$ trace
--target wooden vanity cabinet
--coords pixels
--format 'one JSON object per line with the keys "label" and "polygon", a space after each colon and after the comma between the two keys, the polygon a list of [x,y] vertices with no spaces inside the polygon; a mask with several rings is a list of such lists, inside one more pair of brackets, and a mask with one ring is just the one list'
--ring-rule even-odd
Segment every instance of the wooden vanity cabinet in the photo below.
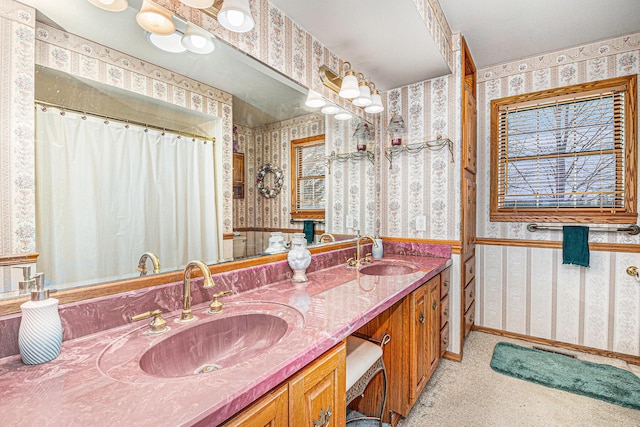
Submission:
{"label": "wooden vanity cabinet", "polygon": [[412,293],[410,297],[410,307],[411,319],[409,329],[409,344],[410,386],[410,394],[409,401],[411,407],[418,398],[438,364],[440,357],[440,276],[436,276]]}
{"label": "wooden vanity cabinet", "polygon": [[224,423],[221,427],[287,427],[308,426],[339,427],[345,426],[346,420],[346,346],[344,341],[307,366],[301,371],[238,414]]}
{"label": "wooden vanity cabinet", "polygon": [[230,420],[224,423],[223,427],[287,427],[289,426],[289,393],[288,384],[285,383],[273,390]]}
{"label": "wooden vanity cabinet", "polygon": [[[355,335],[372,338],[379,342],[386,333],[392,338],[383,348],[383,356],[388,378],[388,392],[384,421],[395,426],[401,418],[407,415],[424,389],[440,360],[442,352],[441,345],[444,336],[448,337],[448,322],[441,326],[441,319],[449,313],[443,311],[442,301],[446,302],[448,307],[449,268],[418,288],[402,300],[383,312],[357,331]],[[376,413],[379,407],[382,383],[379,375],[369,385],[364,397],[353,402],[350,407],[364,413]],[[445,284],[445,290],[440,284]]]}

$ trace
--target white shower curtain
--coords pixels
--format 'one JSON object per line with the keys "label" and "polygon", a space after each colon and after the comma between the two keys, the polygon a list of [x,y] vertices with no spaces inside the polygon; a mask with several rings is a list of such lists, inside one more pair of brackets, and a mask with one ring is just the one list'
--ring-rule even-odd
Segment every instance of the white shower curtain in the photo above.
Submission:
{"label": "white shower curtain", "polygon": [[194,258],[210,262],[218,259],[218,237],[215,205],[214,152],[213,143],[184,137],[179,139],[174,134],[116,122],[105,124],[104,119],[68,112],[61,116],[59,109],[48,107],[46,112],[36,109],[36,249],[40,254],[36,267],[55,284],[66,285],[111,280],[135,274],[139,258],[146,251],[155,252],[164,268],[175,269],[182,267]]}

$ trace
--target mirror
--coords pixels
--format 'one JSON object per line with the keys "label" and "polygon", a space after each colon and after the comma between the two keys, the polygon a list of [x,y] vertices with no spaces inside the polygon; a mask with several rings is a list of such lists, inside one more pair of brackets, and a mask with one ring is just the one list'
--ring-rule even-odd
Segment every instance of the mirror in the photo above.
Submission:
{"label": "mirror", "polygon": [[[116,14],[100,10],[85,0],[62,0],[54,2],[36,1],[28,2],[38,9],[38,21],[57,31],[80,36],[106,47],[123,52],[140,60],[137,66],[153,69],[153,64],[190,77],[186,85],[200,82],[225,92],[213,94],[213,98],[232,94],[228,101],[233,107],[233,121],[228,127],[224,122],[224,111],[213,114],[199,112],[131,91],[80,77],[77,69],[71,70],[62,65],[56,68],[39,65],[36,70],[36,97],[41,100],[116,117],[135,117],[135,121],[183,132],[216,137],[220,142],[231,135],[232,124],[240,129],[237,149],[245,155],[245,199],[230,200],[223,189],[218,193],[232,205],[233,218],[219,216],[220,221],[229,220],[230,224],[221,224],[220,230],[229,229],[234,232],[252,232],[263,237],[274,230],[301,231],[302,224],[289,222],[289,179],[287,175],[282,197],[267,201],[255,191],[253,181],[260,166],[269,161],[287,167],[290,140],[325,133],[327,154],[355,151],[355,143],[351,138],[356,125],[355,120],[342,122],[303,106],[307,90],[286,77],[216,39],[216,50],[210,55],[164,53],[149,45],[142,31],[134,22],[139,2],[131,0],[129,10]],[[375,225],[375,169],[372,162],[350,160],[346,162],[333,162],[327,180],[327,194],[328,200],[326,224],[317,224],[316,233],[325,231],[348,237],[357,227],[364,233],[373,234]],[[230,239],[222,240],[223,231],[219,231],[221,249],[218,257],[207,262],[226,261],[234,255]],[[138,259],[131,259],[131,273],[121,277],[135,277]],[[84,285],[103,282],[105,278],[91,277]],[[164,265],[162,272],[178,269],[181,265]],[[12,283],[16,285],[20,273],[11,271]],[[161,83],[175,76],[156,75]],[[248,213],[241,221],[242,202]],[[65,283],[55,283],[56,288],[63,290]],[[16,293],[8,292],[1,297],[13,297]],[[104,28],[118,28],[117,32],[108,31]],[[95,29],[97,21],[103,27]],[[108,274],[108,280],[117,280]],[[255,256],[263,252],[256,250]],[[46,258],[46,252],[39,255]]]}

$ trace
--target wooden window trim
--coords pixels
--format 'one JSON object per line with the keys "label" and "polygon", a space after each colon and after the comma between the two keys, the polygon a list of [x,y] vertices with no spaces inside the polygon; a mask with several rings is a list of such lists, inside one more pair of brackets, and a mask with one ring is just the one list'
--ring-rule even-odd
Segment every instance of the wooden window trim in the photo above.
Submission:
{"label": "wooden window trim", "polygon": [[[298,147],[303,147],[313,145],[317,145],[319,141],[325,141],[325,134],[322,134],[314,136],[293,140],[291,142],[290,163],[291,161],[291,219],[325,219],[325,210],[297,210],[297,186],[298,182],[297,177],[297,166],[295,152]],[[325,186],[326,184],[326,174],[325,176]]]}
{"label": "wooden window trim", "polygon": [[[637,86],[637,76],[633,75],[557,88],[503,98],[491,101],[491,124],[490,205],[490,222],[526,222],[533,221],[544,222],[607,223],[615,224],[634,223],[637,219]],[[560,208],[498,209],[498,152],[499,148],[498,131],[500,110],[509,105],[517,104],[521,106],[555,98],[560,99],[587,92],[602,91],[621,86],[626,87],[625,106],[625,195],[624,208],[611,212],[603,212],[599,209],[587,208]]]}

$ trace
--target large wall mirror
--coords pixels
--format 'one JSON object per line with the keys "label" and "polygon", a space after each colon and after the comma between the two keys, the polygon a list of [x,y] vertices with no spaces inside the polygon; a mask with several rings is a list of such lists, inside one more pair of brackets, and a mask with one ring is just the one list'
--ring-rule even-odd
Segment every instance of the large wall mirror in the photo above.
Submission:
{"label": "large wall mirror", "polygon": [[[140,256],[147,251],[156,253],[162,265],[162,272],[179,270],[191,259],[204,259],[208,264],[264,255],[271,232],[283,232],[286,241],[291,233],[303,231],[303,222],[291,220],[290,143],[294,140],[324,134],[327,156],[356,151],[354,133],[361,119],[355,116],[350,120],[341,121],[305,105],[307,89],[219,40],[214,40],[216,50],[208,55],[163,52],[150,44],[145,33],[134,21],[142,1],[130,0],[128,9],[119,13],[106,12],[83,0],[60,0],[56,2],[34,0],[25,2],[37,8],[37,31],[49,31],[52,37],[79,37],[102,47],[108,55],[116,51],[135,59],[148,70],[159,67],[189,78],[185,83],[171,75],[157,75],[153,82],[183,84],[187,94],[206,93],[180,102],[175,96],[158,96],[150,81],[145,81],[146,93],[81,75],[82,64],[57,63],[52,52],[56,48],[36,37],[35,98],[41,103],[36,108],[36,135],[40,132],[47,115],[77,115],[79,121],[116,121],[109,118],[132,122],[126,129],[141,125],[143,132],[181,135],[183,141],[216,148],[193,154],[191,158],[211,157],[211,167],[206,163],[201,166],[205,181],[213,181],[211,189],[201,189],[193,183],[185,184],[193,193],[186,195],[178,189],[170,206],[175,206],[177,198],[211,201],[204,223],[211,227],[206,231],[215,241],[207,250],[196,244],[173,258],[159,249],[160,241],[170,240],[169,247],[186,239],[175,223],[162,223],[157,207],[145,207],[137,220],[122,219],[127,225],[118,231],[136,233],[150,222],[158,221],[155,241],[138,241],[125,261],[112,262],[117,245],[108,252],[98,251],[106,245],[94,234],[85,237],[88,244],[61,256],[56,249],[66,237],[64,226],[54,233],[44,233],[56,226],[55,209],[41,209],[43,201],[36,206],[36,233],[52,235],[46,245],[38,238],[38,271],[54,270],[59,263],[71,264],[80,272],[77,277],[51,275],[53,287],[60,289],[89,285],[139,276],[137,269]],[[357,160],[326,161],[326,217],[316,219],[314,244],[319,244],[317,237],[326,232],[348,239],[357,232],[371,234],[375,233],[375,162],[366,156]],[[285,181],[279,197],[265,199],[255,187],[256,175],[265,164],[273,164],[285,170]],[[243,154],[244,197],[233,198],[231,183],[223,180],[223,168],[231,167],[233,154]],[[62,215],[117,215],[112,208],[97,209],[80,206],[78,212],[64,213],[71,206],[58,201]],[[16,297],[20,272],[14,271],[9,290],[6,285],[0,299]],[[50,182],[46,194],[66,191],[55,174],[45,175]],[[142,204],[148,192],[130,188],[121,191]],[[46,164],[46,152],[36,149],[36,165]],[[193,172],[192,160],[186,160],[176,170]],[[96,268],[96,256],[102,265],[117,264],[117,269]],[[186,30],[186,23],[174,18],[178,29]],[[193,108],[193,102],[210,102],[209,106]],[[135,154],[120,152],[113,156],[131,157]],[[140,186],[157,186],[159,182],[149,182]],[[93,133],[94,139],[101,141],[101,134]],[[111,238],[117,233],[110,230],[106,235]],[[152,266],[150,261],[146,268],[151,275]],[[37,183],[37,188],[45,188],[44,183]],[[129,168],[135,169],[135,157]],[[368,125],[375,130],[375,122]],[[228,166],[223,164],[226,155]]]}

